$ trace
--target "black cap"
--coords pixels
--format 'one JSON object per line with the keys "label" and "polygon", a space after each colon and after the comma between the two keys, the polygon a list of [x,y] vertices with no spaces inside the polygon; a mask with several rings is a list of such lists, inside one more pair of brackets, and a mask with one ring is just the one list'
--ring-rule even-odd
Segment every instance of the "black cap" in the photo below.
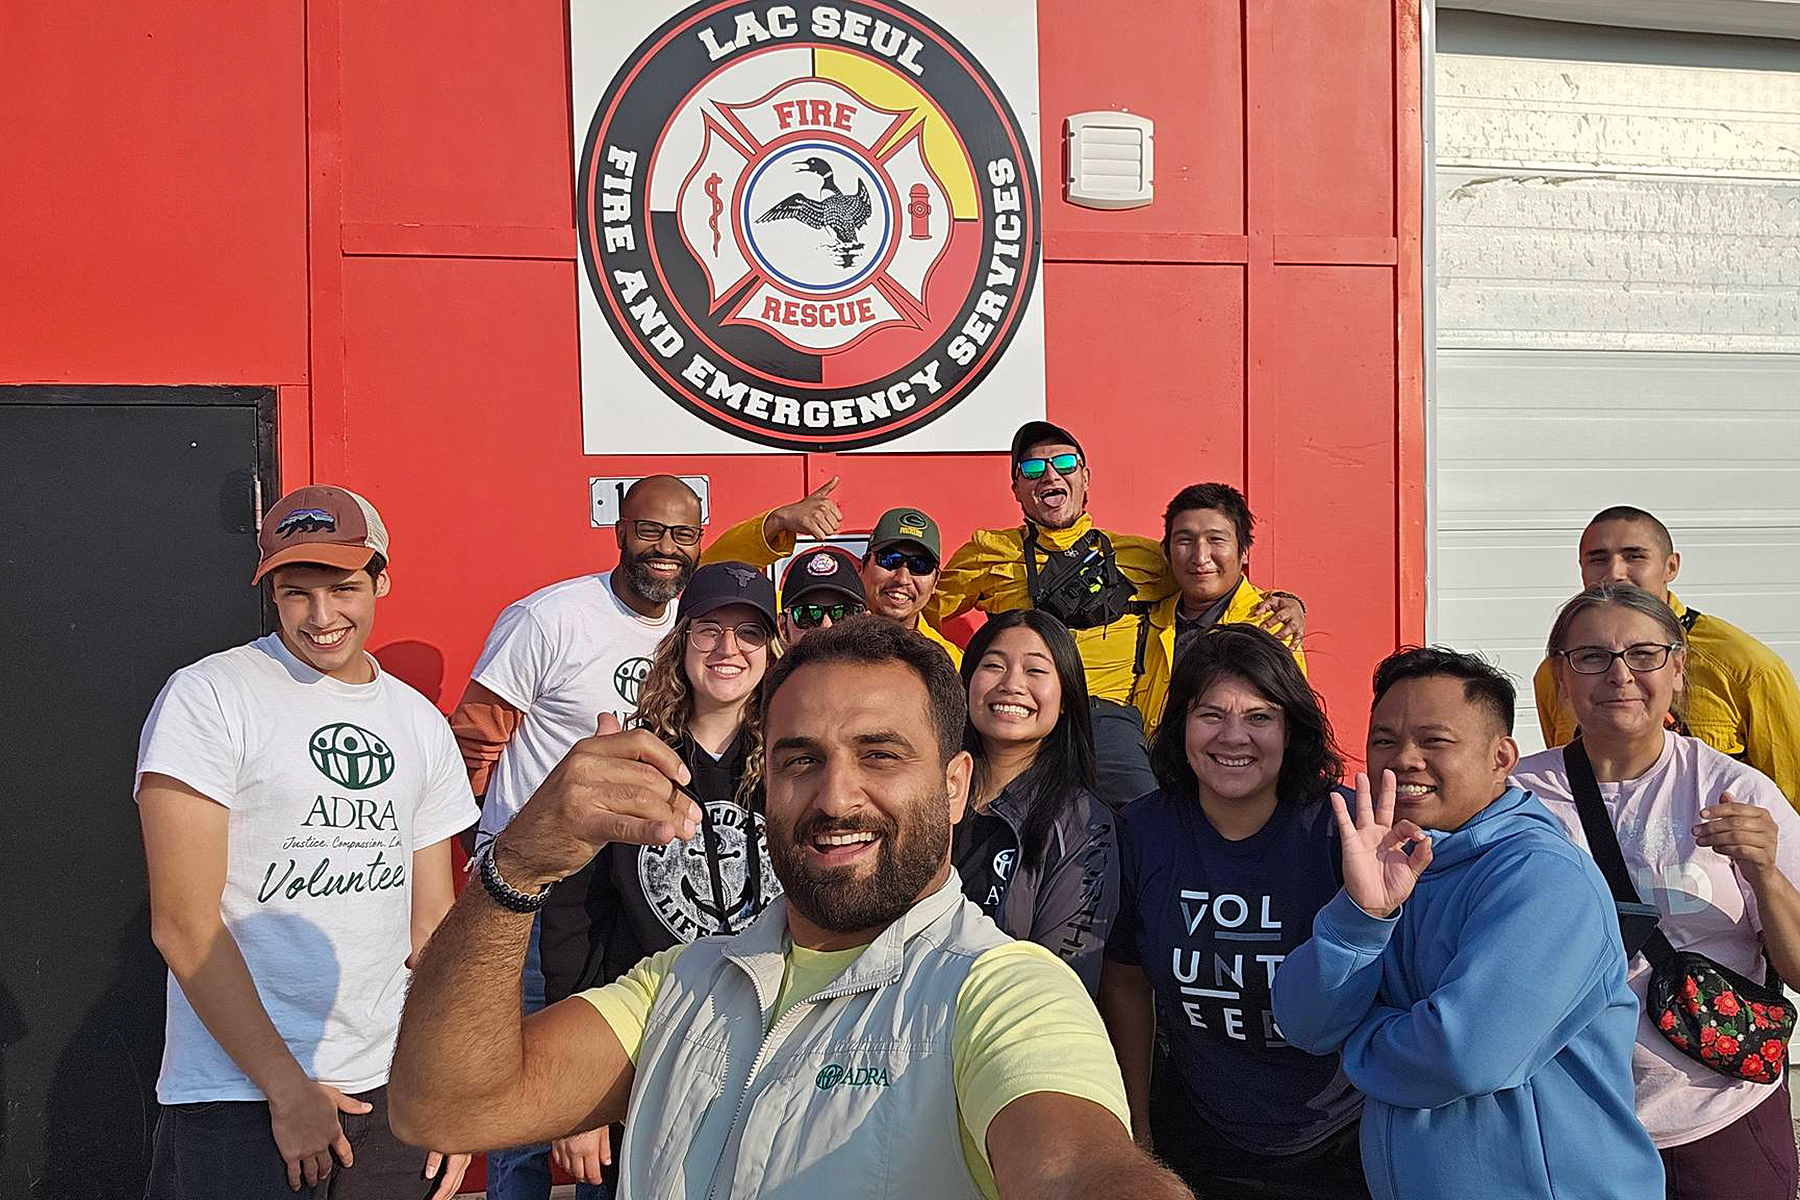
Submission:
{"label": "black cap", "polygon": [[678,601],[676,619],[696,618],[728,605],[743,604],[755,608],[773,631],[776,619],[776,597],[773,583],[766,574],[743,562],[727,561],[706,564],[695,570]]}
{"label": "black cap", "polygon": [[860,575],[860,564],[848,553],[835,547],[820,547],[803,551],[792,561],[782,579],[781,601],[784,606],[790,606],[816,591],[832,591],[866,606],[866,595]]}
{"label": "black cap", "polygon": [[1085,454],[1078,440],[1064,428],[1048,421],[1034,420],[1022,424],[1015,434],[1011,446],[1011,458],[1015,464],[1023,458],[1028,450],[1035,446],[1047,444],[1068,444],[1085,458]]}

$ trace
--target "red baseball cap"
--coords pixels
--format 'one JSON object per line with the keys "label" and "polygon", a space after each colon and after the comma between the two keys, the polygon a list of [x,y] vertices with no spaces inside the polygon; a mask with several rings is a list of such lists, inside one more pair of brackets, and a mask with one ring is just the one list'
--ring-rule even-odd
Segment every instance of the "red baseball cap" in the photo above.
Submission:
{"label": "red baseball cap", "polygon": [[376,509],[359,494],[334,486],[307,486],[291,492],[280,499],[264,517],[258,539],[261,558],[252,580],[253,586],[275,568],[292,563],[317,563],[353,571],[367,566],[377,554],[389,558],[389,535]]}

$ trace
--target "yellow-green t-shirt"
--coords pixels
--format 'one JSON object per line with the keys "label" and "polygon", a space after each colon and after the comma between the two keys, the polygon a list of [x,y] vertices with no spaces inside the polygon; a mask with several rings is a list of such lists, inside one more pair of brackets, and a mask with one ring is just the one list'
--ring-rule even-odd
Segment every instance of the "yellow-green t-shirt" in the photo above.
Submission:
{"label": "yellow-green t-shirt", "polygon": [[[1111,1111],[1129,1129],[1129,1113],[1117,1061],[1101,1020],[1079,979],[1065,963],[1036,943],[1012,942],[982,953],[973,963],[958,996],[952,1031],[953,1075],[965,1161],[979,1192],[990,1200],[998,1200],[985,1134],[994,1117],[1014,1100],[1038,1092],[1056,1092],[1086,1099]],[[675,946],[644,959],[613,983],[579,994],[600,1012],[635,1064],[648,1016],[660,987],[686,946]],[[831,953],[788,945],[783,982],[770,1016],[770,1026],[791,1008],[823,990],[865,950],[864,946]]]}

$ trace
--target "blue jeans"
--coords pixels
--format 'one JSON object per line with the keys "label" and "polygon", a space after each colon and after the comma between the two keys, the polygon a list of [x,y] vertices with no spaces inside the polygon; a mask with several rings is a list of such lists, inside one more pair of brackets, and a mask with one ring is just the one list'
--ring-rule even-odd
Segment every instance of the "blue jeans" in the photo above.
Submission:
{"label": "blue jeans", "polygon": [[[486,1193],[490,1200],[547,1200],[551,1187],[550,1156],[547,1144],[492,1152],[488,1154]],[[529,1014],[545,1008],[545,981],[542,973],[539,946],[539,922],[534,922],[522,979],[523,1010]],[[612,1192],[609,1186],[577,1183],[575,1200],[611,1200]]]}

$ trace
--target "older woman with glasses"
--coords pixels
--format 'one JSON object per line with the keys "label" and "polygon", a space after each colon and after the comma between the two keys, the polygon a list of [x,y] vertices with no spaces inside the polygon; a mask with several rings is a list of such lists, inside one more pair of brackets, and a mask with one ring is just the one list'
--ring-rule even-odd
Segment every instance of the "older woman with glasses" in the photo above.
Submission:
{"label": "older woman with glasses", "polygon": [[[774,589],[766,575],[742,562],[719,562],[698,567],[679,601],[675,625],[658,646],[640,690],[632,727],[647,729],[676,749],[688,766],[703,818],[696,838],[664,847],[608,844],[586,868],[558,884],[544,913],[540,944],[549,1002],[611,981],[646,955],[704,936],[740,932],[781,893],[763,838],[760,684],[778,649]],[[601,1129],[554,1143],[553,1158],[583,1184],[600,1184],[611,1159],[609,1134]]]}
{"label": "older woman with glasses", "polygon": [[[1656,910],[1660,930],[1677,951],[1694,951],[1756,982],[1772,964],[1786,980],[1800,979],[1800,819],[1767,776],[1680,732],[1677,712],[1690,654],[1682,626],[1664,600],[1630,584],[1599,584],[1580,593],[1562,608],[1547,641],[1557,685],[1579,722],[1578,742],[1521,760],[1513,781],[1540,796],[1578,844],[1591,849],[1578,812],[1569,756],[1585,754],[1637,895]],[[1770,1081],[1729,1077],[1680,1052],[1653,1025],[1646,1005],[1634,1054],[1636,1113],[1662,1154],[1671,1200],[1792,1200],[1796,1189],[1796,1152],[1784,1074],[1785,1047],[1772,1047],[1775,1061],[1757,1067]],[[1630,959],[1630,985],[1644,1004],[1652,967],[1641,952]]]}

